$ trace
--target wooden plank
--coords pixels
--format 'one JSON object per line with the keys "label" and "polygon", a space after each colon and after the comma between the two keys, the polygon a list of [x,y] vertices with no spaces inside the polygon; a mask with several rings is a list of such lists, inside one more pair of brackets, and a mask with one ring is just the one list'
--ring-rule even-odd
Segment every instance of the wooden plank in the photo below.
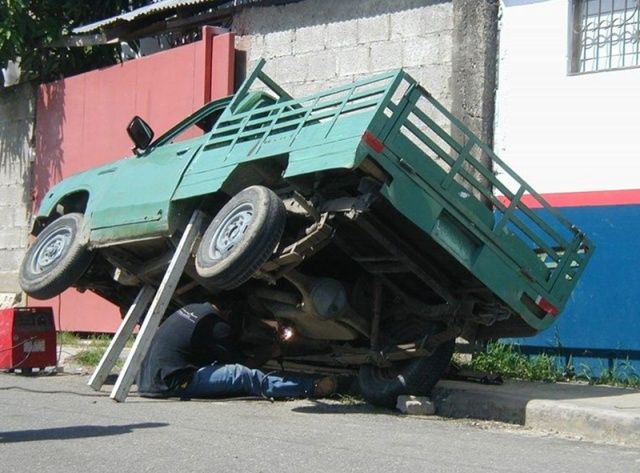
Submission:
{"label": "wooden plank", "polygon": [[95,390],[100,390],[119,357],[125,345],[127,340],[132,333],[135,326],[140,320],[143,313],[148,306],[155,292],[154,288],[149,285],[144,285],[131,306],[104,354],[99,364],[89,380],[88,385]]}
{"label": "wooden plank", "polygon": [[111,393],[110,397],[118,402],[123,402],[126,398],[138,372],[141,364],[150,346],[154,335],[166,310],[189,258],[193,244],[199,235],[205,215],[197,209],[193,214],[176,249],[174,256],[166,272],[146,315],[145,319],[123,368]]}

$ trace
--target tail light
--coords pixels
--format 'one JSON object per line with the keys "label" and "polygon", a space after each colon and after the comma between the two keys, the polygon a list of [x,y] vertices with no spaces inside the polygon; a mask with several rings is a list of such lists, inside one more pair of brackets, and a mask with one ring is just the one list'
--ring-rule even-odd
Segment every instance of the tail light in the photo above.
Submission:
{"label": "tail light", "polygon": [[383,143],[375,136],[371,132],[367,131],[362,135],[362,140],[374,151],[378,153],[383,152],[385,148]]}
{"label": "tail light", "polygon": [[536,305],[542,310],[552,316],[557,316],[560,312],[558,308],[541,296],[538,296],[535,301]]}

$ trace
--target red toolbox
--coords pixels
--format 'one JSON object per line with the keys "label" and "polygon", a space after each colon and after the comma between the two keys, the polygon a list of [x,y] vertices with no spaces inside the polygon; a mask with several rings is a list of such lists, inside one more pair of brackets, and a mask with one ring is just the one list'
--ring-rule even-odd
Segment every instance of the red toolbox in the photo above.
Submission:
{"label": "red toolbox", "polygon": [[56,335],[52,307],[27,307],[25,308],[0,309],[0,369],[22,369],[29,370],[33,368],[43,368],[57,365],[56,352]]}

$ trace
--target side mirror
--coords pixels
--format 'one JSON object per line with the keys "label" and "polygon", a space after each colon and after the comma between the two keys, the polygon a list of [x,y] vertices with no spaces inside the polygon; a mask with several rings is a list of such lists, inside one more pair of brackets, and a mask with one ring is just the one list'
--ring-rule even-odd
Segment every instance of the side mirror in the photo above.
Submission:
{"label": "side mirror", "polygon": [[152,129],[143,119],[138,116],[135,116],[128,125],[126,130],[128,134],[135,146],[134,150],[143,150],[147,148],[151,142],[154,136],[154,133]]}

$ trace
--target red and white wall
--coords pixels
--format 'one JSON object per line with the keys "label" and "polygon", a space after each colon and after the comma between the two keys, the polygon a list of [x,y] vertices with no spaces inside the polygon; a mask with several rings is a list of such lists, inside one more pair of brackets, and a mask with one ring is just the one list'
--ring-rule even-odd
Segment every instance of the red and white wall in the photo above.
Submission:
{"label": "red and white wall", "polygon": [[[215,30],[205,27],[200,41],[106,68],[92,71],[40,86],[37,93],[34,177],[32,191],[35,209],[48,189],[62,179],[92,167],[130,155],[132,145],[126,133],[126,126],[133,115],[140,115],[152,126],[157,136],[212,99],[223,97],[233,93],[234,79],[234,34],[214,35]],[[119,326],[120,316],[118,308],[91,293],[80,293],[71,288],[60,296],[48,301],[27,300],[29,305],[51,305],[54,309],[59,330],[72,331],[113,332]]]}
{"label": "red and white wall", "polygon": [[640,359],[640,277],[637,270],[640,264],[640,240],[636,237],[640,231],[640,149],[638,112],[640,108],[640,67],[583,74],[569,74],[572,2],[564,0],[503,0],[500,31],[499,72],[496,102],[495,152],[592,238],[596,246],[596,252],[566,310],[555,327],[524,344],[549,347],[559,344],[574,349],[573,355],[600,358],[599,363],[588,362],[596,368],[611,359],[608,353]]}
{"label": "red and white wall", "polygon": [[574,75],[569,74],[571,25],[570,20],[571,2],[564,0],[504,0],[500,33],[499,70],[495,138],[495,151],[542,193],[581,192],[640,189],[640,146],[638,140],[638,111],[640,107],[640,68],[634,68]]}

